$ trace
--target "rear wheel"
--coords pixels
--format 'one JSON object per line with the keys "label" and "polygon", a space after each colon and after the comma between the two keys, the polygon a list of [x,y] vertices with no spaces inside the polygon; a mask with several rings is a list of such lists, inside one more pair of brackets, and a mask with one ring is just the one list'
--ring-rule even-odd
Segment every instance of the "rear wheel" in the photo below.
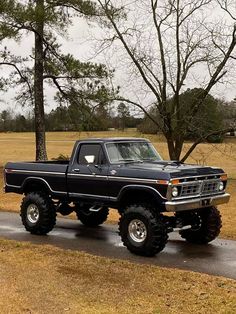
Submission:
{"label": "rear wheel", "polygon": [[33,234],[44,235],[52,230],[56,222],[56,213],[55,208],[52,202],[48,196],[40,192],[31,192],[26,195],[23,199],[21,206],[21,211],[20,213],[23,225],[25,226],[25,229]]}
{"label": "rear wheel", "polygon": [[219,235],[222,224],[221,217],[220,213],[216,207],[208,207],[210,208],[205,208],[199,212],[195,212],[196,218],[199,222],[199,226],[197,228],[196,226],[192,229],[180,231],[180,234],[182,238],[191,243],[202,244],[206,244],[212,241]]}
{"label": "rear wheel", "polygon": [[86,226],[91,227],[95,227],[104,223],[107,219],[109,213],[109,209],[107,207],[103,206],[99,208],[97,205],[97,207],[90,205],[92,204],[87,204],[79,205],[81,204],[76,204],[76,210],[77,218]]}
{"label": "rear wheel", "polygon": [[153,256],[164,249],[168,239],[167,229],[165,223],[162,221],[161,216],[154,215],[151,210],[147,206],[139,205],[131,205],[126,208],[123,213],[120,219],[119,224],[119,233],[121,237],[123,243],[127,248],[131,252],[138,255],[149,256]]}

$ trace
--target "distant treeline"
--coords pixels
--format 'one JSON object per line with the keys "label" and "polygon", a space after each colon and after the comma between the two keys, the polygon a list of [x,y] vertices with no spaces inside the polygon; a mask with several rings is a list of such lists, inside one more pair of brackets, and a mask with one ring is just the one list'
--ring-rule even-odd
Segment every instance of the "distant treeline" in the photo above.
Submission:
{"label": "distant treeline", "polygon": [[[121,103],[118,107],[115,113],[103,106],[98,107],[94,109],[87,107],[82,110],[79,106],[71,105],[67,107],[65,106],[60,106],[45,115],[46,123],[46,131],[103,131],[112,128],[120,129],[137,127],[144,119],[133,117],[130,113],[127,106]],[[26,114],[16,113],[10,108],[0,112],[0,132],[27,132],[34,131],[34,115],[30,112]]]}
{"label": "distant treeline", "polygon": [[[137,128],[140,132],[148,134],[157,134],[161,130],[150,119],[145,116],[136,118],[130,111],[128,106],[121,102],[117,107],[112,109],[108,106],[102,104],[93,108],[86,106],[78,106],[74,105],[66,106],[60,106],[45,115],[46,131],[104,131],[113,128],[123,130],[126,128]],[[236,119],[236,101],[226,102],[215,98],[209,95],[206,100],[201,112],[196,116],[195,123],[190,125],[185,139],[193,140],[206,133],[208,134],[216,130],[225,128],[232,124]],[[0,132],[25,132],[34,131],[34,115],[30,113],[23,115],[19,113],[15,113],[10,109],[0,111]],[[187,90],[181,97],[182,110],[187,120],[188,116],[184,111],[185,107],[191,106],[195,94],[198,90],[194,89],[192,90]],[[211,136],[207,141],[214,142],[221,142],[225,138],[223,134],[215,136]],[[148,110],[149,114],[156,119],[160,117],[155,105]],[[167,105],[171,106],[171,99]]]}

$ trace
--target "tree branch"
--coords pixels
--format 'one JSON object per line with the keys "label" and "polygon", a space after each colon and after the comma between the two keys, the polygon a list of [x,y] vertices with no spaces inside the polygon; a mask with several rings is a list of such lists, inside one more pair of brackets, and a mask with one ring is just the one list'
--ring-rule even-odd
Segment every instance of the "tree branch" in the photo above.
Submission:
{"label": "tree branch", "polygon": [[184,156],[182,157],[181,162],[185,162],[186,160],[191,154],[197,146],[201,143],[202,143],[212,136],[223,135],[229,132],[235,131],[236,129],[236,127],[230,127],[225,129],[212,132],[208,134],[207,135],[200,138],[192,144],[192,145]]}
{"label": "tree branch", "polygon": [[226,12],[228,13],[226,14],[230,14],[229,15],[232,19],[236,21],[236,17],[228,10],[227,1],[228,0],[224,1],[225,5],[226,6],[223,6],[220,0],[217,0],[217,1],[221,8],[222,9]]}
{"label": "tree branch", "polygon": [[118,28],[118,27],[112,16],[110,15],[108,6],[109,2],[108,0],[104,5],[100,0],[98,0],[99,3],[104,11],[104,12],[106,15],[106,16],[112,25],[120,40],[128,54],[131,59],[138,70],[143,79],[146,84],[157,98],[158,102],[162,102],[161,101],[160,97],[155,88],[148,79],[142,67],[128,45],[123,35]]}
{"label": "tree branch", "polygon": [[27,78],[22,74],[20,70],[17,66],[16,64],[9,62],[0,62],[0,66],[3,65],[14,67],[17,72],[22,80],[26,83],[30,94],[30,98],[33,105],[33,92]]}
{"label": "tree branch", "polygon": [[232,40],[227,52],[225,54],[223,59],[220,63],[216,69],[203,93],[202,94],[200,98],[197,102],[192,111],[192,116],[194,117],[199,108],[203,103],[210,91],[217,82],[224,76],[226,72],[223,72],[221,75],[221,72],[225,66],[231,55],[231,54],[235,48],[236,44],[236,25],[234,25],[234,29],[232,35]]}
{"label": "tree branch", "polygon": [[110,99],[113,101],[117,101],[126,102],[133,105],[137,107],[143,111],[146,116],[156,125],[158,126],[158,128],[162,129],[162,127],[158,123],[148,112],[144,107],[136,102],[130,100],[126,98],[120,97],[116,97],[118,98],[114,98]]}

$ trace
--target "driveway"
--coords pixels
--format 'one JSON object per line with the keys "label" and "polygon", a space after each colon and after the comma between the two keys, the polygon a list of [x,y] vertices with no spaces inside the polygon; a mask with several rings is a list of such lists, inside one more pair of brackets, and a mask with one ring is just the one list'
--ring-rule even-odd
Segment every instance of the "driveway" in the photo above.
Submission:
{"label": "driveway", "polygon": [[0,214],[0,237],[20,241],[28,241],[37,244],[48,244],[65,249],[84,251],[91,254],[112,258],[127,260],[138,263],[190,270],[200,272],[236,279],[236,241],[217,239],[208,245],[195,245],[189,244],[183,240],[179,235],[174,233],[170,234],[170,239],[165,249],[155,257],[150,258],[137,256],[130,253],[122,244],[118,232],[117,225],[105,224],[96,228],[86,228],[77,221],[73,220],[59,218],[56,226],[52,232],[46,236],[36,236],[26,232],[21,223],[19,214],[2,212]]}

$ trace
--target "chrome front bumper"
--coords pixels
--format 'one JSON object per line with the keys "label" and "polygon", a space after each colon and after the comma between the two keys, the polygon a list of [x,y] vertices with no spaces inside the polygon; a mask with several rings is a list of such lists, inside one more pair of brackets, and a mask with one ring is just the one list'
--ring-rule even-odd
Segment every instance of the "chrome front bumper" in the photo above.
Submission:
{"label": "chrome front bumper", "polygon": [[226,193],[221,195],[216,195],[209,197],[200,197],[202,198],[180,200],[168,201],[165,204],[166,210],[169,212],[174,212],[190,210],[219,205],[220,204],[228,203],[230,198],[230,194]]}

